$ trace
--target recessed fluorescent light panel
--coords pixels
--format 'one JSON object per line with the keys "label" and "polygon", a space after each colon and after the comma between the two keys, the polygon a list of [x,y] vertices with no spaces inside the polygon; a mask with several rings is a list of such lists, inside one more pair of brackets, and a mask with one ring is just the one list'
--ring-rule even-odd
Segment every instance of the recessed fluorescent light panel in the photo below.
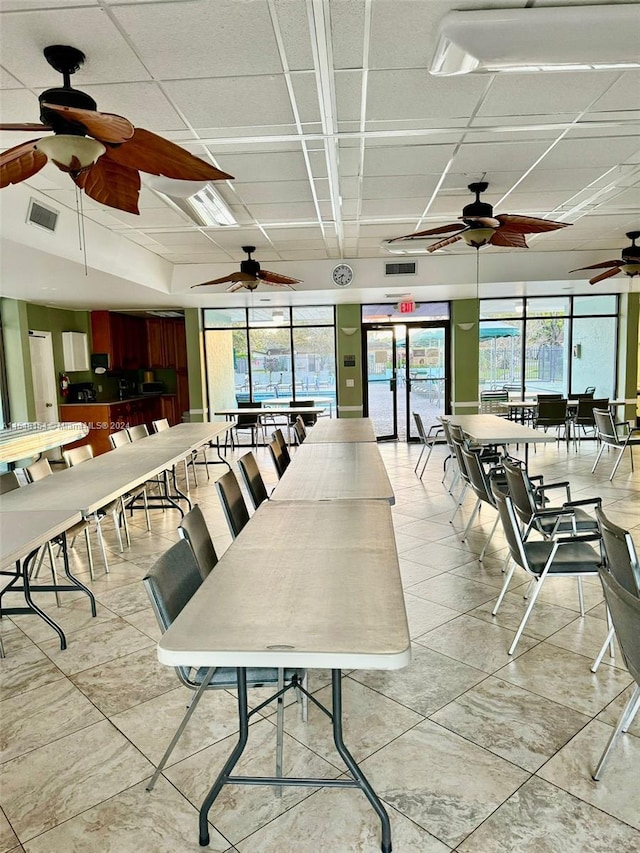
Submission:
{"label": "recessed fluorescent light panel", "polygon": [[440,29],[440,37],[430,69],[431,75],[448,76],[475,73],[517,72],[521,73],[640,68],[638,37],[640,30],[640,4],[594,5],[451,12],[444,17]]}
{"label": "recessed fluorescent light panel", "polygon": [[229,208],[217,191],[208,184],[204,189],[189,197],[185,200],[192,209],[195,214],[202,220],[202,224],[211,226],[216,225],[235,225],[237,222]]}

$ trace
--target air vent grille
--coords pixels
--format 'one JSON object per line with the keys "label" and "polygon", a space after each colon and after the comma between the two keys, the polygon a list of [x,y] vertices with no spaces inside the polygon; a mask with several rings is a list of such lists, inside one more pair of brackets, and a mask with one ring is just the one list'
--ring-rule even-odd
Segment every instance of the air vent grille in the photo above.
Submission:
{"label": "air vent grille", "polygon": [[42,228],[51,232],[55,231],[59,212],[51,208],[46,207],[32,198],[29,207],[27,221]]}
{"label": "air vent grille", "polygon": [[385,263],[385,276],[408,275],[416,275],[416,261],[412,262],[393,262]]}

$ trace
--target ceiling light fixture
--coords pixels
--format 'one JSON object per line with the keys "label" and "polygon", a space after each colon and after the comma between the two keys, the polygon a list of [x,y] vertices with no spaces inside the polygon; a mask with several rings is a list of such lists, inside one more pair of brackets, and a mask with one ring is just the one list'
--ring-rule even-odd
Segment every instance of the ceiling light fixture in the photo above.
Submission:
{"label": "ceiling light fixture", "polygon": [[611,5],[606,5],[500,9],[476,11],[451,12],[444,17],[440,27],[440,37],[430,69],[432,75],[447,76],[471,73],[584,71],[618,68],[640,68],[638,53],[638,29],[640,25],[640,14],[637,4]]}
{"label": "ceiling light fixture", "polygon": [[106,147],[100,142],[93,138],[74,135],[60,134],[39,139],[34,147],[45,155],[49,160],[57,165],[62,170],[73,174],[91,166],[105,153]]}
{"label": "ceiling light fixture", "polygon": [[285,319],[285,315],[283,309],[274,309],[272,313],[272,320],[274,324],[278,324],[283,323]]}
{"label": "ceiling light fixture", "polygon": [[154,177],[147,181],[148,186],[172,206],[176,207],[200,226],[207,227],[237,225],[237,221],[224,199],[209,183],[181,181],[177,181],[161,177]]}

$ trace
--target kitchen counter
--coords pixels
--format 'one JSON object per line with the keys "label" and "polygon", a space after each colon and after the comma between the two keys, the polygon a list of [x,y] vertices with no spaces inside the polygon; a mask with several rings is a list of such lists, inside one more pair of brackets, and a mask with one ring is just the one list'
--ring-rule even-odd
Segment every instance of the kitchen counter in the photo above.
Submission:
{"label": "kitchen counter", "polygon": [[166,418],[172,426],[179,422],[175,394],[136,395],[125,400],[69,403],[60,406],[60,421],[65,422],[86,422],[89,431],[86,438],[69,445],[71,447],[90,444],[96,456],[109,451],[111,447],[109,440],[109,435],[131,426],[146,424],[150,432],[153,432],[152,421],[159,419]]}

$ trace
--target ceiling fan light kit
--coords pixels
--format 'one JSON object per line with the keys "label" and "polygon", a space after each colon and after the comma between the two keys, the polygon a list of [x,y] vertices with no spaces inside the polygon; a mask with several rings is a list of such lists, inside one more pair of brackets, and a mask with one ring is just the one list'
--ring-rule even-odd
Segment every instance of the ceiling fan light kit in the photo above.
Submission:
{"label": "ceiling fan light kit", "polygon": [[622,250],[620,259],[609,260],[569,271],[570,273],[587,270],[598,269],[604,269],[605,271],[589,279],[589,284],[594,285],[605,279],[615,276],[618,272],[622,272],[630,278],[640,275],[640,247],[636,246],[636,240],[640,239],[640,231],[630,231],[625,234],[631,241],[631,245],[626,247]]}
{"label": "ceiling fan light kit", "polygon": [[638,49],[638,29],[640,25],[640,12],[637,4],[612,5],[612,4],[463,11],[453,11],[445,16],[440,27],[438,44],[429,70],[432,75],[447,76],[475,73],[520,73],[640,68]]}
{"label": "ceiling fan light kit", "polygon": [[35,148],[42,153],[61,170],[72,173],[77,173],[92,166],[106,151],[105,145],[93,138],[74,135],[61,134],[42,138],[35,143]]}
{"label": "ceiling fan light kit", "polygon": [[258,261],[250,256],[256,251],[256,246],[242,246],[242,250],[249,256],[241,262],[240,270],[223,277],[195,285],[191,289],[231,282],[231,285],[226,289],[230,292],[235,292],[243,288],[252,291],[256,290],[259,283],[263,282],[268,285],[278,287],[285,287],[291,290],[295,290],[293,285],[301,282],[301,280],[293,278],[277,273],[262,269]]}

